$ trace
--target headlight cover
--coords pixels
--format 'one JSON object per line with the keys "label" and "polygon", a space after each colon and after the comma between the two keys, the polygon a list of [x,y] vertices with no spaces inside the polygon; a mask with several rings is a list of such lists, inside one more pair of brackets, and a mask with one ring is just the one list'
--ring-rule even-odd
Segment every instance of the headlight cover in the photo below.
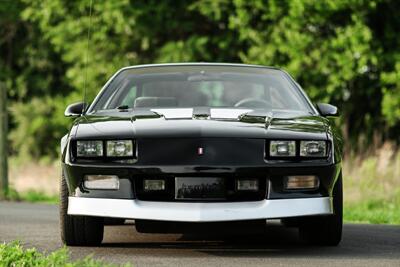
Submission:
{"label": "headlight cover", "polygon": [[77,141],[77,157],[102,157],[103,155],[103,141],[95,140],[83,140],[81,141]]}
{"label": "headlight cover", "polygon": [[133,157],[133,141],[131,140],[109,140],[111,141],[107,141],[107,157]]}
{"label": "headlight cover", "polygon": [[296,155],[296,142],[294,141],[289,141],[283,140],[281,141],[270,141],[269,154],[272,157],[295,157]]}
{"label": "headlight cover", "polygon": [[301,141],[300,144],[300,156],[303,157],[326,157],[327,155],[327,142],[325,141],[319,141],[312,140],[308,141]]}

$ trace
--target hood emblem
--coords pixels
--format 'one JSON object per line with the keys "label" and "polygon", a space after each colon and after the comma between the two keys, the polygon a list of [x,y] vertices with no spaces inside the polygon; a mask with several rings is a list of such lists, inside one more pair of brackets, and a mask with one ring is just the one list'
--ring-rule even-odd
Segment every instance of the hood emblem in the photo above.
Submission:
{"label": "hood emblem", "polygon": [[198,147],[198,151],[197,149],[198,155],[203,155],[204,151],[203,147]]}

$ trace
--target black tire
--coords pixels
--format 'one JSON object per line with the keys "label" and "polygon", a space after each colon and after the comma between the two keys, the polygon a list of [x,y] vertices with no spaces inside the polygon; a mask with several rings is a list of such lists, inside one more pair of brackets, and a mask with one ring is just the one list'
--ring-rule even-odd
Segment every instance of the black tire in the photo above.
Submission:
{"label": "black tire", "polygon": [[99,217],[79,216],[72,216],[67,214],[68,206],[68,194],[69,196],[67,185],[64,177],[62,174],[60,185],[60,202],[59,206],[60,214],[60,222],[61,238],[63,243],[68,246],[93,246],[100,245],[103,239],[104,227],[104,219]]}
{"label": "black tire", "polygon": [[340,174],[333,191],[333,201],[334,215],[330,216],[321,216],[306,218],[302,221],[299,230],[300,238],[308,243],[312,245],[332,246],[336,246],[340,243],[342,236],[343,214],[343,194],[342,175]]}

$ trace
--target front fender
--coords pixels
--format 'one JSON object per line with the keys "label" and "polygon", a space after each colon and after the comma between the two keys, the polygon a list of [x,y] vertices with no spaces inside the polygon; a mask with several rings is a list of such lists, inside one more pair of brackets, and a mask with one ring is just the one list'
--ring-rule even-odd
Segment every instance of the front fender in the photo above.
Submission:
{"label": "front fender", "polygon": [[60,144],[61,151],[60,151],[61,153],[60,154],[62,155],[66,147],[68,140],[68,134],[64,135],[61,139]]}

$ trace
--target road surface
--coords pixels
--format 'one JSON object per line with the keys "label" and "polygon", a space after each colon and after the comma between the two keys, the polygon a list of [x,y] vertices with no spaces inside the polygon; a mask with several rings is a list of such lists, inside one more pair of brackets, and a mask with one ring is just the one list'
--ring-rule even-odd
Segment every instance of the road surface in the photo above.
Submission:
{"label": "road surface", "polygon": [[[203,236],[194,236],[147,234],[140,234],[135,231],[133,225],[113,226],[106,226],[104,242],[101,247],[94,248],[70,247],[71,254],[74,259],[78,259],[92,253],[95,258],[114,263],[124,263],[129,262],[136,266],[260,266],[400,266],[400,226],[345,224],[343,240],[339,247],[316,247],[306,246],[298,241],[296,229],[288,229],[276,225],[270,227],[266,234],[245,238],[241,237],[229,238],[207,237],[205,241]],[[0,202],[0,242],[8,242],[14,240],[19,240],[27,247],[35,247],[42,251],[51,251],[61,247],[58,220],[58,208],[54,205],[4,202]]]}

